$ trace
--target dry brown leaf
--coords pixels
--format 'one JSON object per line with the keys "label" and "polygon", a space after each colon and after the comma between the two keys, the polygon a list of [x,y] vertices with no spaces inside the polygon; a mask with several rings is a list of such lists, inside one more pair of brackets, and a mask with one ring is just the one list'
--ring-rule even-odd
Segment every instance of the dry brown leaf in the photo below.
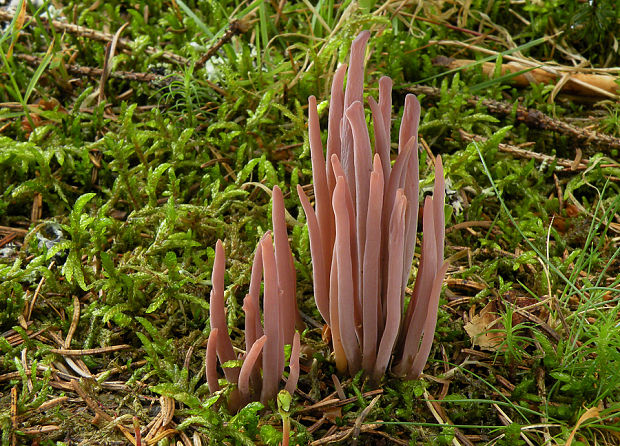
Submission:
{"label": "dry brown leaf", "polygon": [[503,328],[499,321],[496,302],[495,300],[488,303],[478,314],[471,317],[469,322],[464,326],[465,330],[472,339],[472,344],[486,350],[497,351],[505,338],[502,332],[489,331],[489,330]]}
{"label": "dry brown leaf", "polygon": [[342,408],[339,406],[334,407],[326,408],[323,413],[324,417],[331,421],[333,423],[335,423],[337,419],[342,417]]}

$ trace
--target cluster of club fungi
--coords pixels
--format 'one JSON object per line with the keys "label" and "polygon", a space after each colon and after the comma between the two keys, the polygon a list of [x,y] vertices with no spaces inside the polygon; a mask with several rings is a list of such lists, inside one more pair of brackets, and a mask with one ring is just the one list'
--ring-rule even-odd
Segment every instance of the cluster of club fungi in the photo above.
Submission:
{"label": "cluster of club fungi", "polygon": [[[445,186],[441,157],[436,157],[434,193],[423,200],[421,251],[413,293],[407,304],[405,296],[415,249],[418,222],[419,188],[418,133],[420,104],[414,95],[407,95],[398,137],[398,152],[393,164],[391,158],[392,81],[388,76],[379,79],[379,98],[368,97],[374,133],[374,155],[366,122],[363,97],[365,48],[370,34],[365,30],[352,42],[349,65],[340,65],[334,75],[329,106],[326,148],[324,153],[316,101],[312,95],[309,99],[308,120],[315,204],[313,208],[301,185],[296,188],[307,220],[313,271],[314,296],[318,311],[329,329],[336,367],[339,373],[356,375],[361,369],[372,383],[378,384],[390,365],[392,374],[409,379],[419,378],[430,352],[436,325],[440,291],[448,266],[443,257],[445,232],[444,211]],[[277,395],[285,367],[285,345],[292,345],[285,390],[293,394],[299,377],[300,336],[296,329],[300,322],[296,298],[296,273],[286,230],[284,202],[281,190],[276,186],[272,191],[272,213],[273,235],[270,230],[259,241],[253,262],[249,291],[244,300],[246,348],[241,367],[222,367],[226,380],[237,385],[229,397],[228,406],[234,410],[256,399],[265,404]],[[213,285],[210,298],[210,316],[211,330],[207,345],[206,362],[207,381],[211,392],[219,390],[217,364],[237,360],[226,324],[224,289],[225,258],[222,243],[218,240],[212,278]],[[262,324],[260,312],[261,277],[263,282],[262,305]]]}

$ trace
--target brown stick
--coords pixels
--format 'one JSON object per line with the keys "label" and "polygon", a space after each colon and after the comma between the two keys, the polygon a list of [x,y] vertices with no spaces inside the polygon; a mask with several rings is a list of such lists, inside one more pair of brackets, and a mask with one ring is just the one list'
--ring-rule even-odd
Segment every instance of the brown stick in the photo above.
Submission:
{"label": "brown stick", "polygon": [[17,235],[22,237],[26,235],[29,231],[25,229],[9,227],[7,226],[0,226],[0,232],[16,233]]}
{"label": "brown stick", "polygon": [[[500,143],[498,146],[499,150],[513,155],[517,157],[529,159],[535,159],[542,162],[552,163],[555,160],[557,165],[571,170],[575,170],[574,165],[574,161],[555,157],[527,150],[520,147],[508,144]],[[470,134],[462,130],[459,131],[461,136],[465,141],[470,142],[474,141],[479,142],[484,142],[488,139],[479,135]],[[586,163],[582,163],[577,166],[580,170],[587,168],[587,161]]]}
{"label": "brown stick", "polygon": [[18,236],[17,235],[16,233],[11,233],[0,239],[0,248],[1,248],[9,243]]}
{"label": "brown stick", "polygon": [[[571,171],[584,170],[588,168],[589,160],[578,159],[577,163],[573,160],[564,159],[527,150],[513,145],[500,143],[498,147],[500,151],[511,154],[517,157],[529,159],[535,159],[542,162],[551,163],[555,161],[557,165]],[[479,142],[483,142],[487,140],[487,138],[477,135],[470,134],[460,129],[459,133],[464,140],[470,142],[474,141]],[[603,167],[618,167],[619,165],[614,163],[603,165]]]}
{"label": "brown stick", "polygon": [[[323,410],[327,408],[340,407],[355,401],[357,401],[357,397],[347,398],[343,400],[338,398],[333,398],[333,395],[315,404],[300,409],[297,413],[304,413],[309,411],[318,410]],[[366,398],[375,396],[383,393],[383,389],[376,389],[362,394],[362,396]]]}
{"label": "brown stick", "polygon": [[209,48],[205,54],[199,59],[195,66],[196,69],[203,67],[206,62],[212,57],[213,57],[216,53],[223,45],[231,40],[233,36],[245,32],[246,26],[239,20],[233,20],[224,34],[213,46]]}
{"label": "brown stick", "polygon": [[78,350],[74,349],[50,349],[49,351],[56,354],[68,356],[81,356],[97,354],[108,353],[126,349],[130,348],[130,345],[122,344],[113,346],[98,348]]}
{"label": "brown stick", "polygon": [[12,431],[11,436],[11,446],[15,446],[17,443],[17,438],[15,432],[18,426],[17,421],[17,411],[18,395],[17,386],[12,386],[10,394],[10,414]]}
{"label": "brown stick", "polygon": [[[597,146],[607,146],[611,148],[620,148],[620,138],[615,137],[597,132],[584,128],[580,128],[557,119],[554,119],[535,109],[527,109],[521,106],[516,106],[516,120],[525,123],[528,127],[557,132],[563,134],[567,135],[580,141]],[[482,99],[476,96],[473,96],[466,100],[469,105],[474,106],[478,104],[485,106],[490,113],[505,116],[512,114],[515,110],[514,104],[488,99]],[[416,94],[422,94],[434,98],[438,98],[442,95],[440,89],[428,86],[420,85],[416,85],[411,87],[406,88],[406,91]]]}
{"label": "brown stick", "polygon": [[38,435],[51,432],[58,431],[62,428],[61,427],[56,425],[47,425],[43,426],[40,426],[28,428],[21,429],[21,432],[25,435]]}
{"label": "brown stick", "polygon": [[[35,20],[31,15],[25,15],[25,21],[28,23],[36,23],[37,20],[52,27],[60,32],[65,32],[73,34],[93,40],[108,42],[112,41],[114,37],[112,34],[99,31],[73,24],[49,19],[42,16]],[[188,63],[187,59],[168,51],[163,51],[157,48],[148,46],[144,51],[150,55],[160,54],[163,59],[169,62],[184,65]],[[4,10],[0,10],[0,21],[11,21],[15,15],[15,11]],[[130,50],[132,42],[128,39],[119,39],[118,44],[119,48],[126,50]]]}
{"label": "brown stick", "polygon": [[[114,78],[142,82],[162,82],[160,83],[170,82],[170,76],[164,76],[152,73],[147,73],[127,71],[113,71],[109,73],[109,77]],[[101,78],[103,71],[101,68],[89,67],[73,64],[69,65],[65,65],[66,71],[74,75],[85,76],[96,79]],[[42,58],[26,54],[16,54],[14,57],[24,61],[33,66],[38,66],[42,63]],[[228,92],[212,81],[205,80],[209,87],[223,96],[227,96]],[[3,103],[2,106],[13,109],[20,109],[23,107],[18,103]],[[181,72],[176,72],[171,75],[181,76]],[[20,231],[20,230],[11,228],[11,230]],[[26,233],[29,231],[23,231]]]}
{"label": "brown stick", "polygon": [[[311,446],[315,446],[324,445],[341,441],[346,439],[352,435],[356,427],[352,427],[344,431],[330,435],[314,441],[310,443]],[[376,423],[372,424],[366,424],[361,426],[360,432],[364,433],[381,427],[384,425],[381,423]],[[407,444],[403,442],[402,444]]]}
{"label": "brown stick", "polygon": [[[124,71],[113,71],[109,73],[109,77],[142,82],[150,82],[164,79],[164,76],[151,73],[147,73]],[[88,76],[94,78],[101,78],[104,69],[99,68],[80,66],[81,65],[70,64],[65,66],[68,72],[74,75]],[[15,54],[15,57],[26,62],[31,65],[36,66],[40,65],[42,58],[41,58],[27,54]]]}

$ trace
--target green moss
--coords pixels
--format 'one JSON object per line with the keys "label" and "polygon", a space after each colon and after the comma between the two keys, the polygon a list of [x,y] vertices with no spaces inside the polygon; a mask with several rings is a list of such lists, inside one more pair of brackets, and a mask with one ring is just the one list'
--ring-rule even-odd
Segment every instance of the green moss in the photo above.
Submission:
{"label": "green moss", "polygon": [[[174,423],[189,436],[230,444],[275,444],[281,440],[282,417],[259,405],[250,405],[234,416],[210,396],[204,380],[204,344],[209,333],[208,298],[215,240],[224,239],[229,260],[226,292],[230,330],[236,347],[243,348],[243,290],[247,289],[255,243],[269,227],[268,188],[278,184],[284,192],[298,277],[298,300],[304,315],[320,320],[313,299],[309,242],[304,216],[293,190],[312,181],[305,115],[308,95],[316,94],[324,122],[331,76],[337,63],[345,62],[351,40],[361,29],[373,29],[366,77],[371,86],[383,74],[394,78],[393,101],[400,115],[408,87],[423,80],[442,94],[420,96],[424,116],[420,133],[433,155],[440,153],[455,196],[465,204],[462,213],[450,202],[447,208],[447,255],[452,256],[451,283],[443,292],[435,342],[426,374],[440,379],[403,380],[390,375],[380,385],[383,394],[368,413],[364,412],[374,395],[362,377],[341,381],[346,397],[356,397],[329,420],[309,430],[325,413],[300,410],[330,395],[335,368],[319,329],[304,331],[302,343],[308,347],[299,387],[310,399],[296,394],[289,409],[293,443],[304,444],[332,433],[344,433],[364,413],[364,423],[384,422],[377,429],[411,444],[451,444],[456,428],[439,424],[424,399],[444,398],[438,403],[464,434],[478,435],[498,444],[521,444],[523,433],[533,444],[545,439],[525,427],[547,420],[554,441],[565,442],[584,407],[606,407],[592,429],[579,429],[585,443],[604,442],[603,434],[618,414],[618,150],[596,139],[587,142],[518,121],[516,115],[497,116],[473,96],[519,104],[579,126],[583,122],[600,132],[618,137],[618,105],[578,103],[559,97],[551,101],[554,85],[530,85],[522,90],[496,79],[486,80],[479,67],[448,74],[432,62],[438,55],[480,60],[487,55],[450,46],[442,40],[462,41],[476,31],[494,37],[476,43],[498,53],[519,47],[524,56],[573,66],[570,55],[556,48],[571,48],[595,67],[617,66],[610,28],[619,19],[607,1],[560,7],[553,1],[525,4],[472,1],[468,13],[459,15],[451,6],[427,1],[414,16],[390,4],[319,1],[313,10],[294,2],[256,2],[238,7],[235,2],[65,2],[62,14],[68,21],[98,32],[114,32],[127,22],[114,58],[107,60],[113,73],[99,94],[100,78],[72,72],[71,64],[93,69],[104,67],[106,44],[90,35],[47,27],[41,18],[29,19],[21,28],[15,20],[0,38],[0,430],[3,444],[11,444],[11,388],[15,388],[24,426],[60,425],[60,431],[38,436],[42,444],[60,444],[66,437],[97,444],[126,441],[117,428],[92,424],[76,394],[52,384],[53,374],[42,371],[65,361],[49,349],[60,348],[72,326],[75,296],[80,302],[80,316],[69,349],[90,349],[128,343],[129,349],[81,358],[92,374],[104,373],[97,380],[81,379],[91,396],[112,416],[132,427],[133,415],[145,427],[157,415],[160,395],[172,398],[176,404]],[[504,346],[495,352],[473,348],[463,325],[492,299],[502,324],[492,327]],[[506,152],[500,144],[521,145],[530,152],[574,160],[577,147],[589,162],[587,169],[561,168],[559,161],[548,163]],[[196,63],[228,31],[231,18],[243,22],[207,64]],[[421,177],[432,183],[432,157],[421,151]],[[45,402],[66,393],[72,399],[40,413],[35,410]],[[51,244],[41,240],[51,224],[64,234]],[[121,73],[161,74],[145,83]],[[520,309],[513,297],[527,297],[538,304]],[[504,427],[494,403],[509,415],[513,423]],[[462,131],[486,138],[485,143],[463,140]],[[17,443],[30,444],[36,437],[18,432]],[[563,27],[562,37],[536,40]],[[379,437],[362,433],[359,441],[371,443]],[[169,53],[183,57],[187,65],[170,61]],[[21,57],[33,54],[41,59],[32,64]],[[128,387],[118,391],[110,381],[119,381]],[[39,16],[30,2],[28,16]]]}

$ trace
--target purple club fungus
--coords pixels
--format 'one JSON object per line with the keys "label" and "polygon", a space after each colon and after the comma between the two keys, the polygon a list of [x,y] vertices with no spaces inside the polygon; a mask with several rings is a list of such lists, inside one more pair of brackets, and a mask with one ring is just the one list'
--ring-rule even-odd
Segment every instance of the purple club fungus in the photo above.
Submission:
{"label": "purple club fungus", "polygon": [[[308,122],[315,204],[313,208],[301,187],[296,188],[307,219],[313,268],[314,295],[318,310],[330,329],[337,370],[354,374],[362,369],[375,383],[384,375],[391,360],[393,373],[411,379],[419,377],[430,352],[435,329],[440,291],[448,265],[443,260],[445,226],[443,209],[445,192],[441,156],[435,160],[435,185],[433,195],[424,200],[421,257],[412,297],[405,309],[405,290],[409,277],[415,249],[419,202],[418,129],[421,108],[415,95],[407,95],[399,133],[398,154],[392,166],[390,160],[391,130],[391,79],[383,76],[379,81],[379,100],[369,97],[374,133],[374,156],[372,150],[363,107],[364,53],[370,34],[365,30],[352,42],[349,66],[340,66],[334,74],[329,108],[326,156],[324,155],[315,96],[309,98]],[[343,92],[345,73],[348,78]]]}
{"label": "purple club fungus", "polygon": [[[239,367],[222,367],[228,383],[238,384],[228,400],[229,409],[236,410],[249,402],[259,400],[264,404],[276,397],[285,367],[284,346],[288,344],[292,345],[289,367],[290,373],[285,389],[291,393],[296,390],[299,373],[300,338],[294,323],[299,319],[296,301],[296,275],[286,229],[282,191],[276,186],[273,190],[273,210],[272,214],[273,234],[269,231],[262,237],[257,246],[253,262],[249,291],[244,300],[246,353],[240,358],[243,364]],[[213,285],[210,297],[210,314],[211,332],[208,339],[205,361],[206,374],[209,389],[212,393],[219,390],[217,363],[223,364],[237,359],[226,323],[224,289],[225,255],[222,242],[217,240],[212,278]],[[263,323],[261,324],[260,303],[261,275],[263,280]]]}

